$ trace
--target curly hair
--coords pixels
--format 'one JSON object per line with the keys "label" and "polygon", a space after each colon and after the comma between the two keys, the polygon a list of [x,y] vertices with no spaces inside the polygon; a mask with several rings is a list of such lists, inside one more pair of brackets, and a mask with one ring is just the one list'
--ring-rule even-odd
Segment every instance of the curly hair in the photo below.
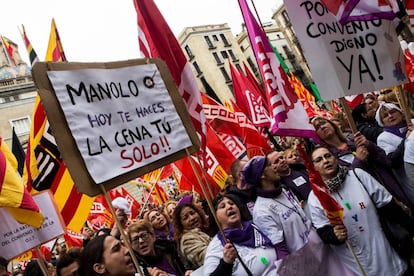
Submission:
{"label": "curly hair", "polygon": [[194,210],[199,214],[202,223],[202,228],[201,230],[207,233],[208,227],[209,227],[209,223],[205,215],[205,213],[196,206],[190,203],[186,203],[182,204],[178,204],[173,213],[174,233],[175,238],[178,242],[180,240],[185,231],[181,219],[181,213],[185,207],[188,207]]}

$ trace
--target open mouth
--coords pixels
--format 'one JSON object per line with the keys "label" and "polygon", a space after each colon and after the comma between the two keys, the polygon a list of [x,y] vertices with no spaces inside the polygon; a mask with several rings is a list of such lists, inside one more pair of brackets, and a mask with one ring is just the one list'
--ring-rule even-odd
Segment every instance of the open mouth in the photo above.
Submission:
{"label": "open mouth", "polygon": [[232,210],[230,210],[227,212],[227,216],[230,217],[232,217],[236,215],[236,212]]}

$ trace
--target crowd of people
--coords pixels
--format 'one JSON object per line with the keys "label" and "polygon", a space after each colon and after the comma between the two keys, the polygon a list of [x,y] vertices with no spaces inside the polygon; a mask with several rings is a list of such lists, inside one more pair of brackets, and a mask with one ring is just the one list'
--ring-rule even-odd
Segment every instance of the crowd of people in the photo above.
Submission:
{"label": "crowd of people", "polygon": [[[203,196],[193,193],[186,193],[159,206],[145,210],[136,218],[128,218],[129,210],[117,208],[116,213],[119,224],[110,229],[101,229],[96,232],[87,229],[83,246],[64,250],[60,248],[54,271],[49,275],[116,275],[120,276],[145,275],[314,275],[414,275],[412,256],[400,255],[383,231],[380,218],[385,217],[401,225],[413,236],[414,230],[414,220],[412,216],[414,204],[414,148],[413,121],[407,122],[399,104],[378,101],[376,95],[369,94],[360,105],[354,108],[352,114],[359,131],[353,134],[342,115],[332,119],[318,116],[311,120],[320,139],[319,144],[309,139],[301,139],[287,145],[283,151],[274,150],[247,160],[235,160],[230,170],[226,186],[207,204]],[[341,208],[340,220],[333,221],[326,209],[323,200],[312,188],[313,179],[306,164],[318,173],[326,186],[327,192]],[[22,275],[43,275],[38,261],[31,261]],[[298,143],[304,144],[311,164],[305,163],[297,148]],[[0,274],[7,269],[7,263],[0,262]]]}

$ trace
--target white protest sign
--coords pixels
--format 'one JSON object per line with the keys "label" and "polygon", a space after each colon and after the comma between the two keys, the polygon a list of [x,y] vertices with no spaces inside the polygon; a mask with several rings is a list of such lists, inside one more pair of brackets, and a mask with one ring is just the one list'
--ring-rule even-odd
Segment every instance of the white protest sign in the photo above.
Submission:
{"label": "white protest sign", "polygon": [[141,167],[191,146],[192,143],[177,112],[158,69],[155,63],[111,69],[89,68],[69,71],[65,70],[49,71],[47,73],[74,139],[87,168],[93,180],[98,184]]}
{"label": "white protest sign", "polygon": [[32,196],[44,216],[45,219],[42,226],[38,229],[28,225],[19,223],[8,213],[6,208],[0,208],[0,234],[1,256],[9,260],[33,248],[49,241],[63,234],[64,234],[64,227],[62,224],[60,215],[55,206],[54,202],[52,201],[51,194],[47,192],[43,192]]}
{"label": "white protest sign", "polygon": [[335,99],[340,97],[363,93],[399,85],[407,81],[403,59],[403,53],[392,22],[388,20],[358,21],[342,25],[326,9],[321,2],[313,0],[308,1],[298,0],[285,0],[284,2],[290,19],[300,43],[313,77],[321,96],[325,100]]}

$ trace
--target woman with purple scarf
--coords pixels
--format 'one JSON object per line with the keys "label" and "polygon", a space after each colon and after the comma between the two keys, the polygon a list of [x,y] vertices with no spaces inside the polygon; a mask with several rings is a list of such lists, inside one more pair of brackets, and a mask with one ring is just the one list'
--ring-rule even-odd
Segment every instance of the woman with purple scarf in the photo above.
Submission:
{"label": "woman with purple scarf", "polygon": [[213,203],[216,213],[217,219],[223,230],[225,237],[223,237],[222,232],[217,233],[208,246],[204,262],[203,271],[203,275],[220,275],[224,276],[229,275],[276,275],[276,268],[275,264],[276,258],[276,252],[268,237],[263,234],[251,221],[245,219],[240,211],[241,204],[236,196],[229,194],[224,194],[217,197]]}
{"label": "woman with purple scarf", "polygon": [[379,125],[383,127],[384,131],[377,137],[377,145],[383,149],[388,157],[391,161],[393,171],[398,177],[404,191],[411,202],[414,202],[414,184],[408,178],[404,166],[404,150],[406,137],[408,137],[414,128],[413,119],[409,126],[407,126],[407,122],[405,122],[403,114],[400,108],[396,105],[392,103],[386,103],[382,102],[377,110],[375,117]]}

